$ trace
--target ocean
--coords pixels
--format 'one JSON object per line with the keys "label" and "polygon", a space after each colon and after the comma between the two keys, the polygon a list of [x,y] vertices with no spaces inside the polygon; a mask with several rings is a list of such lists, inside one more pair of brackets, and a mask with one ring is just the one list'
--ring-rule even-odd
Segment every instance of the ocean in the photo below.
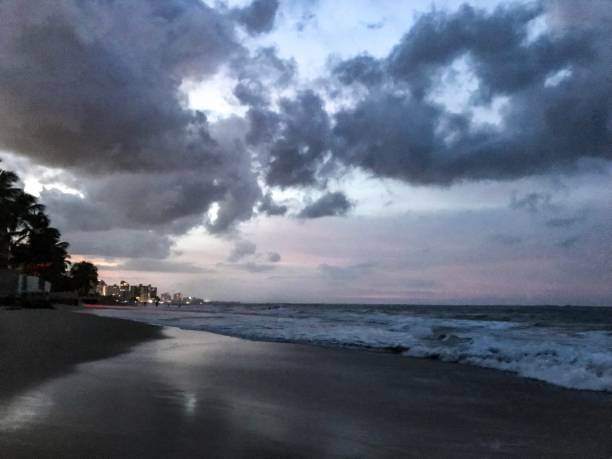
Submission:
{"label": "ocean", "polygon": [[503,370],[563,387],[575,389],[612,392],[612,307],[504,306],[413,306],[379,305],[291,304],[239,304],[209,303],[204,305],[120,307],[90,309],[96,315],[128,319],[158,325],[205,331],[254,340],[348,347],[399,353],[407,356],[434,359]]}

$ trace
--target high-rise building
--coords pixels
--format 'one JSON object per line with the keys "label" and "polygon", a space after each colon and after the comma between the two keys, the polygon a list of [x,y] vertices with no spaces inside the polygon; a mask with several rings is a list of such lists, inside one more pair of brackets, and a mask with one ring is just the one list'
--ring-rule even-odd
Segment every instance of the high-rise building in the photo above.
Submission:
{"label": "high-rise building", "polygon": [[122,280],[119,285],[119,300],[123,302],[129,302],[131,299],[131,291],[130,286],[127,282]]}
{"label": "high-rise building", "polygon": [[[125,281],[121,281],[119,285],[107,285],[104,281],[100,281],[98,285],[97,290],[101,295],[113,297],[117,301],[123,303],[130,303],[134,302],[145,303],[150,303],[156,300],[158,288],[149,284],[147,285],[140,284],[136,285],[131,285]],[[168,293],[168,303],[172,299]]]}
{"label": "high-rise building", "polygon": [[107,294],[106,293],[105,291],[107,286],[105,282],[103,280],[99,280],[96,289],[96,293],[103,296]]}
{"label": "high-rise building", "polygon": [[130,285],[129,290],[128,301],[132,302],[134,301],[138,301],[139,299],[140,294],[140,290],[139,286],[135,285]]}
{"label": "high-rise building", "polygon": [[147,285],[140,284],[136,285],[129,286],[129,301],[135,301],[139,303],[146,303],[153,302],[157,295],[157,288],[149,284]]}
{"label": "high-rise building", "polygon": [[114,284],[112,285],[108,285],[105,287],[103,295],[106,296],[112,297],[118,300],[120,297],[120,288],[118,285]]}
{"label": "high-rise building", "polygon": [[165,292],[160,295],[161,302],[168,304],[172,302],[172,297],[170,293],[166,292]]}

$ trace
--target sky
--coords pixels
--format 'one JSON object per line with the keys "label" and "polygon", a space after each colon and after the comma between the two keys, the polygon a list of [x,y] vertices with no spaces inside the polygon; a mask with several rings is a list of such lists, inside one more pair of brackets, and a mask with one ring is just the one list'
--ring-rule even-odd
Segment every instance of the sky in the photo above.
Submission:
{"label": "sky", "polygon": [[0,164],[19,173],[26,190],[38,196],[69,245],[73,261],[92,260],[106,282],[153,283],[162,291],[181,292],[211,300],[455,304],[612,304],[612,0],[475,1],[383,0],[134,0],[50,1],[0,0]]}

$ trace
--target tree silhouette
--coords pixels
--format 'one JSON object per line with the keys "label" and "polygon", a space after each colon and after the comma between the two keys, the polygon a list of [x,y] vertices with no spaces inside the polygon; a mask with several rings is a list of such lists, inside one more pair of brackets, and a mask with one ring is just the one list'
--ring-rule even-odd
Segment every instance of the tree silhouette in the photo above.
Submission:
{"label": "tree silhouette", "polygon": [[9,267],[18,269],[27,274],[34,274],[53,283],[62,284],[69,263],[67,249],[69,244],[61,241],[61,233],[55,228],[51,227],[49,219],[45,213],[45,207],[38,202],[37,198],[27,193],[18,186],[19,178],[15,173],[0,168],[0,269]]}
{"label": "tree silhouette", "polygon": [[86,261],[82,261],[72,265],[71,272],[73,287],[82,297],[89,294],[91,290],[95,288],[98,282],[98,276],[97,267],[91,263]]}
{"label": "tree silhouette", "polygon": [[14,226],[16,201],[22,190],[17,187],[18,176],[13,172],[0,169],[0,268],[4,268],[8,267],[10,256],[10,252],[12,237],[10,229]]}
{"label": "tree silhouette", "polygon": [[19,244],[13,249],[12,260],[13,264],[21,267],[22,271],[27,274],[37,275],[57,286],[65,284],[64,279],[66,271],[69,265],[67,249],[68,243],[60,241],[60,232],[56,228],[49,226],[49,220],[45,215],[41,214],[29,218],[29,231],[25,243]]}

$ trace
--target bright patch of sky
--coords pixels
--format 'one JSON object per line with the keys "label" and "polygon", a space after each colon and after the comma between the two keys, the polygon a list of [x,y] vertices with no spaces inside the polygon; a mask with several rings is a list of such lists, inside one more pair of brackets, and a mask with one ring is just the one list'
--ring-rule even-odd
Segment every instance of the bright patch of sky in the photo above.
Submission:
{"label": "bright patch of sky", "polygon": [[572,76],[572,72],[571,68],[564,68],[560,70],[547,77],[544,83],[545,87],[553,87],[557,86],[568,79]]}
{"label": "bright patch of sky", "polygon": [[503,122],[503,111],[510,101],[508,97],[496,96],[487,104],[475,104],[480,84],[478,79],[472,70],[469,57],[464,55],[454,60],[441,74],[436,85],[428,98],[432,101],[444,107],[446,111],[456,114],[470,114],[473,127],[485,125],[501,127]]}
{"label": "bright patch of sky", "polygon": [[539,38],[549,29],[548,20],[545,15],[541,15],[534,19],[529,22],[527,26],[527,36],[525,42],[526,45],[535,42]]}
{"label": "bright patch of sky", "polygon": [[[292,57],[297,60],[301,77],[308,80],[315,79],[325,72],[330,55],[346,58],[362,53],[368,53],[376,57],[384,57],[393,48],[414,22],[416,17],[433,9],[454,11],[465,2],[458,0],[347,0],[321,1],[296,1],[282,2],[276,30],[254,42],[257,44],[277,46],[282,57]],[[470,3],[475,6],[489,10],[498,5],[498,1],[480,0]],[[245,4],[243,1],[230,3]]]}
{"label": "bright patch of sky", "polygon": [[17,156],[8,152],[0,151],[0,167],[17,172],[22,183],[25,191],[35,196],[39,196],[43,190],[57,190],[67,194],[71,194],[84,198],[84,195],[75,187],[70,175],[61,169],[48,167],[35,164],[23,157]]}
{"label": "bright patch of sky", "polygon": [[213,78],[200,82],[188,81],[184,81],[180,89],[186,97],[188,106],[193,109],[203,111],[211,122],[234,115],[243,116],[246,112],[246,108],[242,106],[233,94],[233,89],[235,82],[231,79],[223,71],[216,74]]}

